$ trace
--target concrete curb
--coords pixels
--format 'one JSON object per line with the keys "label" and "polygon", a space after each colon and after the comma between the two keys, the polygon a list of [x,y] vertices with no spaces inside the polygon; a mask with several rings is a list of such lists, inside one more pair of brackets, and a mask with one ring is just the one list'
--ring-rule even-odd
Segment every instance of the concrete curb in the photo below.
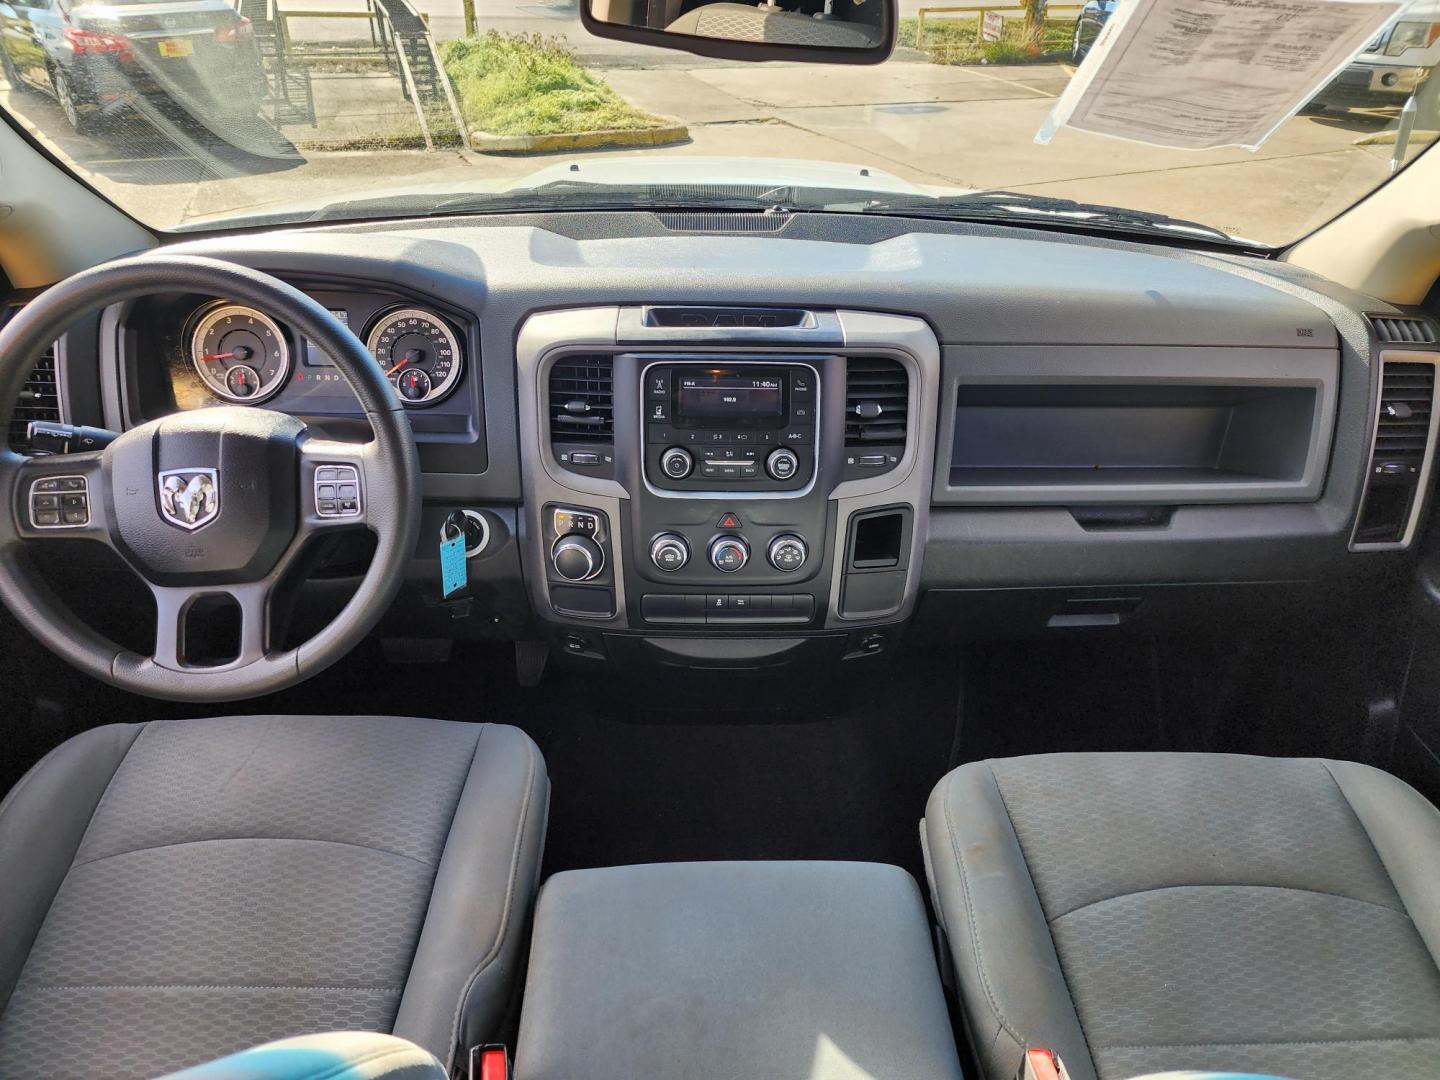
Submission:
{"label": "concrete curb", "polygon": [[491,154],[520,154],[578,150],[658,146],[683,141],[689,138],[688,126],[678,120],[666,118],[666,124],[659,127],[640,129],[617,129],[570,133],[531,135],[525,136],[495,135],[477,129],[471,132],[472,149],[477,152]]}

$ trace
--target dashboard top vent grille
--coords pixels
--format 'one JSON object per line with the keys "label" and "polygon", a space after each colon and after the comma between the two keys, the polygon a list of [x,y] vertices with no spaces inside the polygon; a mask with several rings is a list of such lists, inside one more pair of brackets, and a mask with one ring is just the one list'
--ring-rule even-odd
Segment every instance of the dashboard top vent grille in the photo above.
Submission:
{"label": "dashboard top vent grille", "polygon": [[908,423],[908,378],[905,368],[897,361],[884,358],[860,357],[848,359],[846,370],[846,411],[845,446],[855,448],[876,445],[903,445],[906,439]]}
{"label": "dashboard top vent grille", "polygon": [[1370,320],[1381,342],[1396,344],[1433,344],[1437,342],[1437,333],[1434,323],[1424,317],[1371,315]]}
{"label": "dashboard top vent grille", "polygon": [[614,438],[612,358],[604,355],[563,357],[550,368],[548,393],[551,443],[612,443]]}
{"label": "dashboard top vent grille", "polygon": [[1435,366],[1427,363],[1389,362],[1383,368],[1379,420],[1376,433],[1375,452],[1377,456],[1423,454],[1426,450],[1434,397]]}
{"label": "dashboard top vent grille", "polygon": [[11,449],[22,450],[28,448],[28,424],[32,421],[58,422],[62,421],[57,378],[56,352],[53,344],[40,358],[22,389],[8,427],[8,441]]}
{"label": "dashboard top vent grille", "polygon": [[793,218],[788,211],[696,211],[692,212],[657,212],[654,216],[663,227],[672,232],[718,234],[775,234],[784,230]]}

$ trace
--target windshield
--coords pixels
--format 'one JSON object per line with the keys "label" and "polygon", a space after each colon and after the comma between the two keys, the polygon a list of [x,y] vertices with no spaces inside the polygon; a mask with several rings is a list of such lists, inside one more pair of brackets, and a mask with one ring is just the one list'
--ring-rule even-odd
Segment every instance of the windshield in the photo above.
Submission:
{"label": "windshield", "polygon": [[[621,206],[780,208],[944,217],[1261,247],[1291,243],[1381,185],[1433,143],[1440,113],[1440,79],[1429,74],[1440,52],[1440,0],[1417,0],[1256,148],[1180,149],[1069,127],[1036,141],[1058,99],[1128,0],[982,10],[983,4],[932,6],[901,0],[894,54],[874,66],[731,62],[589,35],[574,0],[154,0],[72,4],[66,0],[0,0],[0,108],[57,159],[140,221],[162,230],[453,213]],[[782,0],[792,15],[827,19],[831,0]],[[710,0],[651,0],[684,12]]]}

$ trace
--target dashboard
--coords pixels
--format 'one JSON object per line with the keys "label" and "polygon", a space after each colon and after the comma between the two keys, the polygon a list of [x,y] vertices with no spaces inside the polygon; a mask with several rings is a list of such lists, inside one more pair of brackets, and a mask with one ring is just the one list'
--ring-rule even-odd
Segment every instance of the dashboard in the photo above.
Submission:
{"label": "dashboard", "polygon": [[[424,537],[390,632],[410,636],[546,636],[580,660],[761,667],[808,655],[861,658],[885,652],[907,627],[942,635],[1028,634],[1273,612],[1277,594],[1315,600],[1329,587],[1364,587],[1412,557],[1427,515],[1436,432],[1434,321],[1349,292],[1305,272],[1253,257],[984,226],[796,214],[774,235],[747,234],[744,214],[669,222],[659,215],[621,212],[283,229],[176,245],[266,270],[310,294],[357,332],[409,411],[425,476]],[[90,414],[65,419],[120,428],[217,401],[285,411],[324,431],[354,435],[364,416],[327,358],[271,316],[217,297],[174,293],[111,308],[83,339],[72,332],[62,351],[66,384],[98,376]],[[449,520],[467,522],[470,588],[458,598],[441,598],[435,550]],[[504,614],[466,621],[458,608]]]}

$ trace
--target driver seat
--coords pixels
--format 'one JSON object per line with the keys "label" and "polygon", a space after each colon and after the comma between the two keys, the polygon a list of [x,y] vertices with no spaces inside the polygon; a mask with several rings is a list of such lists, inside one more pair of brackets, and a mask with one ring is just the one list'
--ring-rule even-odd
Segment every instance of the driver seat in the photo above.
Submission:
{"label": "driver seat", "polygon": [[0,1075],[8,1079],[67,1077],[149,1078],[277,1038],[341,1029],[392,1032],[427,1048],[451,1071],[457,1051],[495,1037],[513,1001],[541,859],[550,790],[544,763],[534,743],[516,728],[409,718],[262,715],[99,727],[69,740],[36,764],[0,805]]}

